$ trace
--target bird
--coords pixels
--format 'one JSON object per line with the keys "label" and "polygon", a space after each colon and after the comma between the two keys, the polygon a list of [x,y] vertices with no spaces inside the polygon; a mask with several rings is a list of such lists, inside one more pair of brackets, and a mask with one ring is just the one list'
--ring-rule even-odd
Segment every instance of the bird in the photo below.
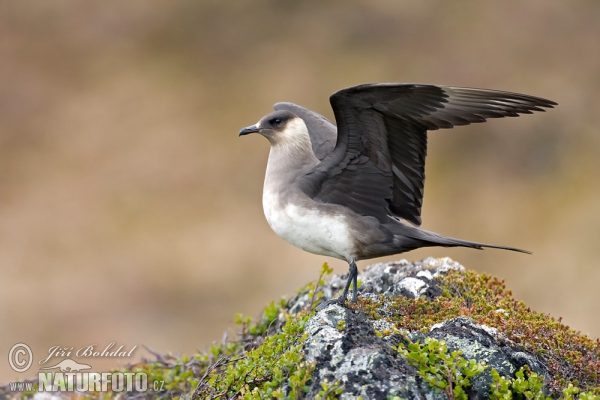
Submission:
{"label": "bird", "polygon": [[349,273],[342,295],[334,300],[345,304],[351,284],[353,288],[351,303],[358,301],[357,261],[402,253],[419,248],[433,246],[501,249],[525,253],[531,253],[517,248],[468,241],[444,236],[421,228],[421,212],[423,200],[428,131],[485,122],[489,118],[515,117],[554,107],[557,103],[546,99],[505,91],[427,84],[371,83],[345,88],[330,95],[330,102],[335,118],[335,124],[323,116],[296,104],[287,102],[275,103],[273,112],[263,117],[255,124],[241,129],[238,136],[259,133],[271,142],[264,183],[262,202],[266,220],[276,234],[294,246],[314,254],[333,257],[348,262]]}

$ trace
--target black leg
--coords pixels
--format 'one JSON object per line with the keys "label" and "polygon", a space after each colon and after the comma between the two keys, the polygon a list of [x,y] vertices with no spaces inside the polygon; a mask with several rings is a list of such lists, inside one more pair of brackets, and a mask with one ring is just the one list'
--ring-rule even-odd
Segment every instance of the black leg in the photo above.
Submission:
{"label": "black leg", "polygon": [[353,283],[353,294],[352,298],[351,303],[357,302],[358,298],[358,293],[357,280],[358,270],[356,265],[353,260],[349,265],[349,273],[348,277],[343,293],[340,297],[329,300],[320,304],[317,308],[317,310],[323,309],[329,305],[335,303],[339,304],[343,306],[347,298],[347,295],[350,287]]}
{"label": "black leg", "polygon": [[341,297],[342,300],[345,301],[351,284],[354,286],[353,291],[352,303],[356,303],[358,299],[357,290],[357,280],[358,270],[356,265],[353,260],[349,265],[349,274],[348,279],[346,283],[345,288]]}
{"label": "black leg", "polygon": [[352,276],[353,274],[353,287],[354,285],[353,292],[352,303],[356,303],[358,300],[358,291],[357,280],[358,270],[356,265],[354,261],[350,264],[350,272]]}
{"label": "black leg", "polygon": [[347,294],[352,283],[352,278],[353,280],[351,266],[350,269],[346,284],[342,294],[341,297],[342,300],[345,301],[347,297]]}

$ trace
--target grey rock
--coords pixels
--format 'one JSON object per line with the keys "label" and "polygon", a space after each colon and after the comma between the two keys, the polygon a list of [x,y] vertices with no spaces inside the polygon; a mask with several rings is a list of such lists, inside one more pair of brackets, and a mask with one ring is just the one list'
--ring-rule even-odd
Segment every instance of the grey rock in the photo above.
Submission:
{"label": "grey rock", "polygon": [[[339,381],[344,391],[341,399],[386,399],[397,396],[403,399],[446,399],[445,395],[435,390],[422,380],[417,371],[393,348],[407,337],[412,341],[423,341],[427,337],[445,341],[450,351],[461,350],[465,358],[484,362],[490,367],[486,371],[471,380],[470,398],[488,399],[491,381],[490,368],[496,369],[502,376],[510,377],[526,363],[534,371],[547,376],[547,371],[542,361],[513,344],[497,329],[483,325],[475,324],[470,318],[460,317],[432,326],[428,333],[406,331],[402,335],[394,334],[394,324],[384,318],[376,321],[370,320],[364,313],[334,304],[326,307],[309,320],[305,331],[308,335],[303,348],[307,359],[316,363],[307,398],[314,398],[321,388],[321,383]],[[379,313],[391,316],[397,313],[385,299],[400,296],[431,299],[441,294],[435,278],[452,270],[464,271],[464,267],[448,258],[438,259],[429,258],[420,262],[411,263],[405,260],[397,262],[373,264],[358,276],[362,283],[360,290],[361,296],[385,300]],[[343,288],[345,276],[332,278],[322,291],[324,301],[333,297]],[[308,293],[301,293],[287,305],[291,309],[299,309],[310,304]],[[375,330],[393,332],[381,338]]]}
{"label": "grey rock", "polygon": [[336,305],[330,305],[316,314],[308,323],[305,332],[309,333],[304,348],[307,360],[316,362],[316,367],[313,373],[311,389],[306,398],[314,398],[321,388],[321,383],[327,381],[331,383],[339,381],[345,389],[341,399],[354,399],[360,397],[364,399],[387,399],[389,395],[408,399],[419,398],[427,394],[433,399],[441,399],[446,398],[439,393],[432,393],[430,388],[420,380],[414,368],[408,365],[388,343],[377,336],[372,323],[363,313],[346,309]]}
{"label": "grey rock", "polygon": [[458,317],[440,324],[436,324],[431,328],[429,336],[439,340],[444,340],[450,351],[461,350],[463,356],[467,359],[473,359],[479,362],[483,361],[489,367],[481,374],[471,379],[471,387],[475,398],[488,398],[490,386],[492,382],[491,369],[496,369],[501,376],[510,377],[520,368],[526,364],[536,373],[548,376],[547,371],[535,357],[510,344],[506,339],[497,329],[474,323],[472,319],[464,317]]}
{"label": "grey rock", "polygon": [[[367,294],[384,294],[390,296],[396,296],[401,294],[410,293],[415,298],[429,295],[428,291],[434,287],[431,283],[432,279],[451,270],[464,271],[464,267],[448,258],[435,259],[431,257],[424,260],[411,263],[406,260],[401,260],[397,262],[379,263],[368,266],[365,271],[359,274],[359,278],[362,282],[362,286],[358,289],[362,295]],[[346,280],[341,278],[342,282]]]}
{"label": "grey rock", "polygon": [[[381,294],[391,297],[410,294],[412,298],[422,297],[433,298],[441,294],[440,290],[433,279],[446,274],[451,270],[465,271],[463,266],[447,257],[437,259],[430,257],[421,261],[411,262],[403,260],[393,262],[372,264],[359,274],[358,278],[362,284],[359,290],[360,295],[364,297],[376,298]],[[334,274],[324,287],[320,287],[319,291],[323,294],[323,300],[329,300],[340,294],[347,280],[347,274],[339,276]],[[306,290],[288,302],[288,311],[293,314],[297,313],[304,308],[310,306],[312,298]]]}

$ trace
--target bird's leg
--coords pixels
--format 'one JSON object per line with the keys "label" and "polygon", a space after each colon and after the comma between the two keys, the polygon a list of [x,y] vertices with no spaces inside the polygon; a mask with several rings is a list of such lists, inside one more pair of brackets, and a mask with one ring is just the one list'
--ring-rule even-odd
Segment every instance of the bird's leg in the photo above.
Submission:
{"label": "bird's leg", "polygon": [[358,300],[358,288],[357,281],[358,273],[358,269],[354,261],[350,264],[350,268],[353,272],[353,285],[354,289],[353,290],[353,294],[352,303],[356,303]]}
{"label": "bird's leg", "polygon": [[351,303],[357,302],[358,298],[357,278],[358,272],[357,267],[353,259],[349,264],[349,274],[341,299],[345,301],[351,284],[353,284],[353,295]]}
{"label": "bird's leg", "polygon": [[356,303],[358,299],[358,295],[357,280],[358,270],[354,260],[349,263],[349,275],[343,292],[341,296],[336,298],[331,299],[320,304],[317,308],[317,310],[321,310],[332,304],[338,304],[343,306],[346,300],[349,289],[352,283],[354,286],[353,291],[353,295],[351,303]]}

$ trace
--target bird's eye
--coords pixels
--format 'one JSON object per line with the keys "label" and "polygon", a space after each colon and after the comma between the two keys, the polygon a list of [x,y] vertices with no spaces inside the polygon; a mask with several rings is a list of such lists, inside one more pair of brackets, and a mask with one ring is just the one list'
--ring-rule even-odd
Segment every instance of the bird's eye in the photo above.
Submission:
{"label": "bird's eye", "polygon": [[270,119],[270,123],[273,125],[277,125],[281,124],[282,120],[281,118],[275,118],[271,120]]}

